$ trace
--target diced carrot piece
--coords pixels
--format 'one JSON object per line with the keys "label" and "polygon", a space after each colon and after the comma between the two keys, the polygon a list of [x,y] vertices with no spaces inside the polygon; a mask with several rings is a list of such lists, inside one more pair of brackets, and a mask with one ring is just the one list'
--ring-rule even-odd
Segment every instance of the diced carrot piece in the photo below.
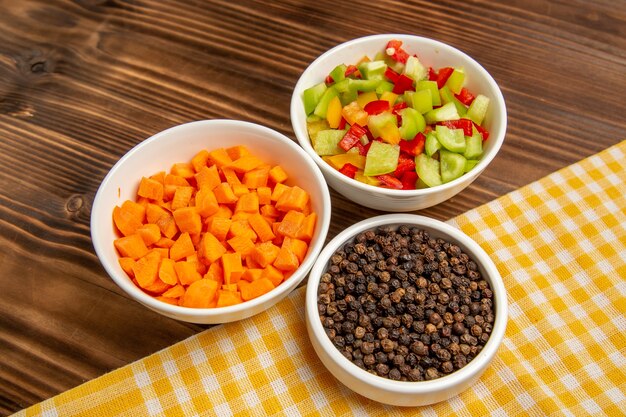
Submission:
{"label": "diced carrot piece", "polygon": [[148,253],[148,249],[143,240],[139,234],[133,234],[128,236],[122,237],[114,240],[114,244],[116,248],[122,257],[128,257],[136,260],[143,257]]}
{"label": "diced carrot piece", "polygon": [[181,233],[199,234],[202,230],[202,220],[195,207],[186,207],[182,208],[178,208],[173,212],[173,216],[178,227]]}
{"label": "diced carrot piece", "polygon": [[202,238],[199,245],[198,252],[200,259],[205,259],[208,263],[212,263],[219,259],[222,255],[226,253],[226,249],[218,239],[214,235],[209,232],[205,232]]}
{"label": "diced carrot piece", "polygon": [[278,255],[280,248],[271,242],[265,242],[255,246],[254,250],[251,253],[251,257],[257,264],[263,268],[273,263]]}
{"label": "diced carrot piece", "polygon": [[194,265],[199,274],[204,275],[207,271],[207,265],[201,261],[197,253],[197,252],[187,257],[186,256],[186,261]]}
{"label": "diced carrot piece", "polygon": [[242,287],[241,292],[241,298],[245,301],[258,297],[270,291],[276,287],[269,278],[260,278]]}
{"label": "diced carrot piece", "polygon": [[261,206],[260,210],[260,214],[265,217],[276,218],[280,216],[281,214],[274,206],[268,203],[268,204]]}
{"label": "diced carrot piece", "polygon": [[250,192],[250,191],[246,185],[242,184],[236,184],[232,187],[233,193],[236,197],[240,197]]}
{"label": "diced carrot piece", "polygon": [[120,257],[118,260],[120,265],[124,271],[130,278],[134,278],[134,273],[132,269],[133,266],[135,262],[135,260],[129,257]]}
{"label": "diced carrot piece", "polygon": [[222,255],[222,266],[224,274],[224,283],[229,284],[236,283],[240,278],[243,273],[243,268],[241,260],[241,253],[226,253]]}
{"label": "diced carrot piece", "polygon": [[157,173],[149,177],[149,178],[157,181],[163,185],[164,185],[165,175],[166,175],[165,171],[161,171]]}
{"label": "diced carrot piece", "polygon": [[164,189],[163,183],[153,179],[143,177],[140,183],[139,188],[137,193],[139,196],[147,198],[153,200],[159,201],[163,199]]}
{"label": "diced carrot piece", "polygon": [[317,218],[316,212],[312,212],[307,216],[306,216],[295,235],[296,238],[309,242],[311,241],[314,234]]}
{"label": "diced carrot piece", "polygon": [[302,211],[302,213],[306,216],[307,216],[313,212],[312,209],[311,205],[311,201],[310,198],[308,202],[305,206]]}
{"label": "diced carrot piece", "polygon": [[219,168],[229,165],[232,161],[226,150],[221,148],[209,152],[209,162],[215,165]]}
{"label": "diced carrot piece", "polygon": [[202,278],[200,274],[196,269],[195,265],[189,262],[185,261],[180,261],[175,263],[174,267],[179,281],[183,285],[188,285]]}
{"label": "diced carrot piece", "polygon": [[226,149],[226,151],[229,156],[233,161],[238,159],[244,156],[250,155],[251,153],[248,148],[242,145],[237,145]]}
{"label": "diced carrot piece", "polygon": [[156,252],[149,252],[144,256],[137,260],[133,266],[134,276],[140,287],[145,289],[154,283],[158,277],[158,271],[161,258]]}
{"label": "diced carrot piece", "polygon": [[227,241],[228,243],[234,251],[239,253],[244,257],[250,253],[255,249],[255,245],[249,237],[242,235],[238,235],[240,236],[235,236]]}
{"label": "diced carrot piece", "polygon": [[218,282],[220,287],[221,286],[224,280],[223,273],[223,269],[220,263],[221,262],[213,262],[209,267],[207,272],[204,276],[204,279],[211,279]]}
{"label": "diced carrot piece", "polygon": [[175,285],[179,282],[175,270],[175,261],[169,258],[161,259],[161,262],[158,273],[158,277],[164,282],[170,285]]}
{"label": "diced carrot piece", "polygon": [[242,282],[242,280],[244,280],[248,282],[251,282],[260,279],[263,272],[263,269],[255,268],[249,268],[244,271],[244,272],[241,277],[241,280],[238,282]]}
{"label": "diced carrot piece", "polygon": [[247,220],[237,220],[232,222],[229,232],[229,237],[232,237],[240,235],[248,236],[253,242],[257,241],[258,237],[254,231],[249,224]]}
{"label": "diced carrot piece", "polygon": [[239,289],[238,283],[233,283],[235,284],[223,284],[221,287],[222,290],[226,291],[237,292]]}
{"label": "diced carrot piece", "polygon": [[158,241],[154,243],[155,248],[156,247],[169,248],[174,244],[174,240],[165,237],[161,237]]}
{"label": "diced carrot piece", "polygon": [[156,223],[161,230],[161,234],[166,237],[172,239],[179,231],[173,216],[168,213],[161,217]]}
{"label": "diced carrot piece", "polygon": [[185,232],[180,234],[180,235],[170,249],[170,259],[177,261],[191,255],[196,252],[192,241],[190,237],[189,233]]}
{"label": "diced carrot piece", "polygon": [[158,205],[150,203],[146,207],[146,219],[148,223],[152,223],[156,224],[161,217],[169,215],[169,212],[165,209]]}
{"label": "diced carrot piece", "polygon": [[136,203],[140,205],[145,209],[149,203],[152,201],[144,197],[138,196],[136,199]]}
{"label": "diced carrot piece", "polygon": [[208,228],[208,231],[216,237],[220,241],[225,241],[228,233],[232,224],[232,220],[228,218],[216,217],[212,218]]}
{"label": "diced carrot piece", "polygon": [[293,271],[297,269],[300,264],[298,258],[294,252],[290,248],[282,246],[273,264],[276,268],[282,271]]}
{"label": "diced carrot piece", "polygon": [[245,265],[245,269],[261,269],[261,266],[253,259],[252,254],[253,253],[249,253],[248,255],[243,258],[244,263]]}
{"label": "diced carrot piece", "polygon": [[219,204],[212,190],[207,186],[200,188],[197,193],[195,199],[195,206],[197,211],[199,215],[203,217],[207,217],[217,212],[219,208]]}
{"label": "diced carrot piece", "polygon": [[189,179],[194,177],[195,171],[191,163],[175,163],[169,172],[173,175],[179,176],[188,180]]}
{"label": "diced carrot piece", "polygon": [[222,290],[218,290],[217,307],[222,307],[239,304],[243,302],[243,301],[239,292],[226,291]]}
{"label": "diced carrot piece", "polygon": [[278,227],[278,234],[291,237],[295,237],[303,222],[305,218],[304,214],[298,211],[290,210],[286,214],[280,223]]}
{"label": "diced carrot piece", "polygon": [[196,182],[198,188],[202,188],[207,187],[212,190],[221,183],[221,179],[217,167],[214,165],[210,167],[202,167],[195,176]]}
{"label": "diced carrot piece", "polygon": [[238,199],[233,192],[233,191],[229,184],[224,181],[214,188],[214,193],[217,199],[218,203],[223,204],[231,204],[236,203]]}
{"label": "diced carrot piece", "polygon": [[263,272],[261,276],[263,278],[267,278],[276,286],[278,286],[284,279],[284,273],[278,269],[271,265],[269,265],[263,269]]}
{"label": "diced carrot piece", "polygon": [[142,222],[138,220],[134,214],[129,212],[118,206],[115,206],[113,210],[113,220],[116,227],[120,232],[124,236],[128,236],[136,233],[137,229],[142,226]]}
{"label": "diced carrot piece", "polygon": [[189,186],[178,186],[175,191],[174,195],[172,199],[171,207],[172,211],[174,211],[179,208],[187,207],[193,195],[194,188]]}
{"label": "diced carrot piece", "polygon": [[284,235],[282,235],[279,231],[280,225],[281,227],[281,222],[273,222],[272,225],[272,230],[276,237],[272,241],[272,243],[280,247],[281,246],[284,239]]}
{"label": "diced carrot piece", "polygon": [[159,228],[156,224],[149,223],[142,226],[137,229],[137,233],[141,236],[145,243],[147,247],[148,246],[152,245],[159,241],[161,237],[161,232]]}
{"label": "diced carrot piece", "polygon": [[160,296],[154,297],[158,300],[172,305],[179,305],[179,301],[178,303],[179,298],[177,298],[167,297],[162,295]]}
{"label": "diced carrot piece", "polygon": [[231,218],[232,221],[239,221],[243,220],[247,221],[252,214],[253,213],[250,213],[242,211],[237,211],[239,212],[234,213],[232,217]]}
{"label": "diced carrot piece", "polygon": [[163,297],[174,298],[178,298],[184,295],[186,290],[185,291],[185,287],[179,284],[177,284],[172,287],[163,293]]}
{"label": "diced carrot piece", "polygon": [[258,167],[263,164],[263,161],[253,155],[246,155],[232,162],[229,167],[233,169],[239,173],[244,173],[252,170]]}
{"label": "diced carrot piece", "polygon": [[271,187],[262,186],[257,188],[257,193],[259,200],[259,204],[262,205],[266,205],[271,204]]}
{"label": "diced carrot piece", "polygon": [[223,205],[220,205],[217,212],[207,218],[207,221],[209,221],[213,218],[224,218],[229,219],[232,217],[233,213],[231,209],[227,206]]}
{"label": "diced carrot piece", "polygon": [[149,249],[149,252],[154,252],[158,254],[162,258],[160,259],[169,258],[169,249],[167,248],[159,248],[155,247],[151,249]]}
{"label": "diced carrot piece", "polygon": [[208,308],[215,297],[218,289],[217,282],[212,280],[201,279],[192,283],[187,289],[183,297],[183,301],[182,305],[186,307],[201,308]]}
{"label": "diced carrot piece", "polygon": [[276,203],[276,208],[280,211],[286,211],[294,210],[303,211],[308,203],[309,199],[309,194],[301,188],[297,186],[292,186],[288,192],[284,192],[280,197]]}
{"label": "diced carrot piece", "polygon": [[277,165],[272,168],[269,172],[269,178],[277,184],[282,183],[288,178],[288,175],[280,165]]}
{"label": "diced carrot piece", "polygon": [[162,294],[165,291],[172,287],[166,283],[165,283],[160,279],[157,277],[155,281],[150,285],[144,288],[144,290],[154,295],[158,294]]}
{"label": "diced carrot piece", "polygon": [[228,167],[222,167],[221,171],[225,178],[227,183],[231,186],[231,188],[238,184],[242,184],[237,174],[232,168]]}
{"label": "diced carrot piece", "polygon": [[251,192],[240,196],[235,207],[235,214],[239,211],[243,211],[249,213],[257,213],[259,210],[259,203],[258,196],[255,192]]}
{"label": "diced carrot piece", "polygon": [[287,247],[295,254],[298,259],[299,263],[302,263],[307,253],[308,249],[308,245],[305,241],[295,238],[285,237],[283,242],[282,247]]}
{"label": "diced carrot piece", "polygon": [[259,214],[255,213],[248,218],[248,222],[261,241],[262,242],[273,240],[275,237],[270,224]]}
{"label": "diced carrot piece", "polygon": [[243,178],[243,182],[248,188],[257,189],[260,187],[266,187],[268,182],[269,174],[269,169],[266,167],[262,167],[251,170],[245,173]]}
{"label": "diced carrot piece", "polygon": [[279,184],[276,184],[272,192],[271,199],[271,201],[276,202],[277,202],[282,195],[284,193],[290,189],[291,187],[288,186],[281,183],[277,183]]}
{"label": "diced carrot piece", "polygon": [[206,150],[200,150],[191,160],[191,164],[195,172],[198,173],[202,168],[207,167],[207,162],[209,158],[209,152]]}
{"label": "diced carrot piece", "polygon": [[171,174],[166,174],[164,178],[164,200],[168,201],[172,199],[176,190],[180,186],[190,186],[189,182],[184,178],[180,176]]}

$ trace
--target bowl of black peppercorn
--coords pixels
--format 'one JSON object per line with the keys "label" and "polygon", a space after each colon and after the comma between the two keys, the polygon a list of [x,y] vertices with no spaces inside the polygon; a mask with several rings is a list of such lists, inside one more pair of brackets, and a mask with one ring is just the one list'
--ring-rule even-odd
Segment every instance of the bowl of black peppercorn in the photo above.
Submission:
{"label": "bowl of black peppercorn", "polygon": [[306,296],[306,319],[308,334],[315,351],[326,368],[343,384],[357,393],[381,403],[399,406],[419,406],[444,401],[462,392],[478,380],[495,356],[504,336],[507,319],[507,294],[501,277],[492,260],[478,244],[460,230],[440,221],[422,216],[406,214],[390,214],[367,219],[346,229],[329,242],[319,256],[310,273]]}

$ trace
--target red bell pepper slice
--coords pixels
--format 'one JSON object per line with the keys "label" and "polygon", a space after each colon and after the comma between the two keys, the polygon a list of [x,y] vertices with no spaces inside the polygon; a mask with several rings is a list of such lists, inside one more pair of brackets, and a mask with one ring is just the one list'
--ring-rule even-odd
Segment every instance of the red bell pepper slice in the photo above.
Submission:
{"label": "red bell pepper slice", "polygon": [[454,70],[454,68],[449,67],[445,67],[440,69],[437,75],[437,80],[438,88],[440,89],[443,87]]}
{"label": "red bell pepper slice", "polygon": [[364,106],[364,111],[371,115],[376,115],[389,110],[390,106],[389,101],[385,100],[375,100],[368,103]]}
{"label": "red bell pepper slice", "polygon": [[410,171],[415,171],[415,162],[413,157],[405,154],[401,153],[398,159],[398,164],[396,169],[394,173],[395,177],[400,178],[405,172]]}
{"label": "red bell pepper slice", "polygon": [[388,66],[387,69],[385,71],[384,76],[388,79],[393,83],[395,84],[400,76],[400,74],[399,74],[390,68]]}
{"label": "red bell pepper slice", "polygon": [[451,129],[463,129],[465,136],[472,136],[473,132],[473,127],[474,123],[469,119],[460,119],[456,120],[451,120],[440,122],[438,123]]}
{"label": "red bell pepper slice", "polygon": [[405,91],[414,89],[413,88],[413,79],[403,74],[399,74],[397,81],[394,84],[393,93],[396,94],[403,94]]}
{"label": "red bell pepper slice", "polygon": [[401,178],[400,179],[401,182],[403,186],[402,189],[405,190],[412,190],[416,189],[416,184],[418,177],[417,173],[414,171],[408,171],[404,173],[403,173]]}
{"label": "red bell pepper slice", "polygon": [[356,143],[360,141],[360,139],[365,133],[364,128],[355,123],[350,128],[346,133],[342,139],[340,140],[339,145],[343,150],[347,151],[353,147]]}
{"label": "red bell pepper slice", "polygon": [[416,135],[414,139],[409,141],[405,140],[400,140],[399,144],[401,152],[403,152],[413,156],[416,156],[422,153],[424,148],[425,142],[425,137],[421,132]]}
{"label": "red bell pepper slice", "polygon": [[360,72],[359,74],[358,69],[355,65],[348,65],[345,71],[345,76],[346,78],[353,74],[356,76],[360,76]]}
{"label": "red bell pepper slice", "polygon": [[489,136],[489,132],[486,129],[479,125],[475,123],[473,123],[474,126],[482,136],[484,142],[485,141],[487,140]]}
{"label": "red bell pepper slice", "polygon": [[346,119],[343,116],[340,120],[339,124],[337,129],[340,130],[344,130],[347,123]]}
{"label": "red bell pepper slice", "polygon": [[325,83],[328,85],[335,83],[334,82],[333,78],[329,75],[325,77]]}
{"label": "red bell pepper slice", "polygon": [[408,107],[408,104],[405,102],[401,102],[397,104],[395,104],[392,108],[392,113],[398,115],[398,112],[403,109]]}
{"label": "red bell pepper slice", "polygon": [[455,94],[455,97],[462,103],[467,106],[468,106],[472,103],[475,98],[475,96],[471,93],[464,86],[459,93],[460,94]]}
{"label": "red bell pepper slice", "polygon": [[431,81],[436,81],[437,79],[437,74],[432,67],[429,67],[428,70],[428,80]]}
{"label": "red bell pepper slice", "polygon": [[367,145],[363,145],[359,140],[359,142],[355,142],[357,143],[353,146],[355,147],[359,150],[359,154],[363,156],[366,156],[369,149],[371,145],[371,140]]}
{"label": "red bell pepper slice", "polygon": [[386,49],[393,48],[394,52],[390,56],[394,61],[403,63],[404,64],[407,62],[409,55],[402,47],[402,41],[396,40],[392,40],[387,43]]}
{"label": "red bell pepper slice", "polygon": [[364,129],[365,133],[370,141],[375,140],[376,140],[371,132],[368,127],[369,126],[363,126],[362,129]]}
{"label": "red bell pepper slice", "polygon": [[353,179],[355,178],[355,175],[358,169],[359,168],[349,163],[347,163],[338,171],[345,175]]}
{"label": "red bell pepper slice", "polygon": [[381,180],[381,186],[384,188],[402,189],[403,185],[401,181],[393,176],[388,174],[383,174],[385,175],[380,175],[376,177],[380,182]]}

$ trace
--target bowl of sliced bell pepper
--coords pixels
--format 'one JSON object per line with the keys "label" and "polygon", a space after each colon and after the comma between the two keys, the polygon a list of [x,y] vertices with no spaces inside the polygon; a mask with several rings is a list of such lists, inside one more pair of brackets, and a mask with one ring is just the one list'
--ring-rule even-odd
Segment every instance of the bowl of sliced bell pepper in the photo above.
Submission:
{"label": "bowl of sliced bell pepper", "polygon": [[460,50],[436,40],[412,35],[382,34],[355,39],[336,46],[315,59],[302,74],[294,89],[291,104],[292,125],[298,142],[320,168],[330,186],[346,197],[362,205],[383,211],[402,212],[424,209],[443,202],[466,188],[484,171],[497,154],[504,140],[507,122],[506,106],[499,86],[490,74],[475,60]]}

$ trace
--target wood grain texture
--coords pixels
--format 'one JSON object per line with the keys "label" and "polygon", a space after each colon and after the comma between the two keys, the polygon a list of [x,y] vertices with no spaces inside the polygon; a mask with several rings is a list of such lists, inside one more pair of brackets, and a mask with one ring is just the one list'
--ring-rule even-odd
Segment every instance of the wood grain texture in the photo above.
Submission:
{"label": "wood grain texture", "polygon": [[[508,133],[500,154],[474,184],[453,199],[419,214],[446,220],[616,143],[626,137],[626,3],[622,1],[476,1],[460,2],[390,1],[224,1],[124,0],[28,1],[0,0],[0,293],[0,415],[17,411],[188,337],[205,327],[166,319],[129,300],[108,277],[94,254],[89,232],[90,208],[97,188],[111,166],[131,147],[160,130],[188,121],[215,118],[241,119],[266,125],[293,138],[289,115],[291,91],[306,65],[334,44],[374,33],[409,33],[432,37],[451,44],[477,59],[498,80],[508,105]],[[332,191],[333,213],[329,239],[357,220],[381,213],[356,206]]]}

